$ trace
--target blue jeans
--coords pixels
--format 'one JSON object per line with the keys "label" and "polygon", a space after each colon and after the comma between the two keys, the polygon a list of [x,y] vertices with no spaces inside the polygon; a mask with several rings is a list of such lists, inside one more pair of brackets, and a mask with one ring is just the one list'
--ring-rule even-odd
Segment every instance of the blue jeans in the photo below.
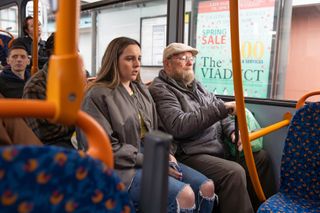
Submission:
{"label": "blue jeans", "polygon": [[[206,198],[201,195],[200,188],[202,184],[203,184],[210,180],[200,173],[193,169],[185,165],[178,163],[178,165],[182,172],[183,176],[181,181],[169,176],[168,181],[168,204],[167,209],[169,213],[175,213],[179,211],[180,212],[188,213],[191,212],[212,213],[213,206],[216,200],[216,194],[211,198]],[[195,194],[196,202],[196,207],[189,209],[182,209],[178,207],[177,199],[176,199],[180,191],[189,184],[193,190]],[[136,174],[133,179],[131,184],[128,189],[129,195],[135,206],[138,210],[140,195],[141,187],[142,169],[136,170]]]}

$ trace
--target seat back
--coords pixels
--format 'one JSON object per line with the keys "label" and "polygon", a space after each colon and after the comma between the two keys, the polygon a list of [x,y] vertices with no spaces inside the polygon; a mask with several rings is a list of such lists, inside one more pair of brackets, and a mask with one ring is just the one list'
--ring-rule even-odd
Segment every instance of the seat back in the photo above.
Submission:
{"label": "seat back", "polygon": [[13,35],[8,32],[1,30],[0,31],[0,59],[2,67],[7,65],[6,59],[8,55],[8,51],[11,44],[14,38]]}
{"label": "seat back", "polygon": [[129,198],[124,185],[117,177],[112,170],[107,168],[103,163],[87,156],[74,150],[67,150],[62,148],[51,146],[44,147],[24,146],[12,146],[0,148],[0,206],[1,212],[105,212],[130,212],[131,208]]}
{"label": "seat back", "polygon": [[320,102],[307,104],[296,112],[290,124],[283,153],[281,167],[281,182],[280,191],[284,192],[295,197],[299,197],[307,200],[311,200],[320,203],[320,129]]}

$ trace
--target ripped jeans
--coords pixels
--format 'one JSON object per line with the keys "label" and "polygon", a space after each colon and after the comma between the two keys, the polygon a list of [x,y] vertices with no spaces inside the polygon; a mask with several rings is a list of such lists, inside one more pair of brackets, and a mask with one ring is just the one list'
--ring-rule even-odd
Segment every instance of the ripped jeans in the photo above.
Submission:
{"label": "ripped jeans", "polygon": [[[168,183],[168,201],[167,212],[171,213],[175,213],[179,212],[184,213],[198,212],[205,213],[212,213],[213,206],[217,204],[217,197],[214,193],[214,196],[210,198],[206,198],[201,195],[200,189],[201,185],[210,180],[205,176],[193,169],[183,164],[179,163],[178,164],[182,172],[183,176],[181,181],[169,176]],[[177,197],[179,193],[186,185],[190,185],[193,190],[195,195],[196,205],[192,208],[188,209],[184,209],[180,208],[177,201]],[[142,170],[138,169],[128,189],[129,195],[138,211],[140,195],[141,186]]]}

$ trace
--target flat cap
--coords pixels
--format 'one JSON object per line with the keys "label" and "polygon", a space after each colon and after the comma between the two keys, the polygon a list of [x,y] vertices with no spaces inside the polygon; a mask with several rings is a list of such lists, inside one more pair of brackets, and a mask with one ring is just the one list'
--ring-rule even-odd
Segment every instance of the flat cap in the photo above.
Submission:
{"label": "flat cap", "polygon": [[190,52],[194,55],[193,56],[197,55],[199,51],[196,49],[192,47],[182,43],[171,43],[164,49],[163,56],[163,60],[167,59],[174,55],[185,52]]}

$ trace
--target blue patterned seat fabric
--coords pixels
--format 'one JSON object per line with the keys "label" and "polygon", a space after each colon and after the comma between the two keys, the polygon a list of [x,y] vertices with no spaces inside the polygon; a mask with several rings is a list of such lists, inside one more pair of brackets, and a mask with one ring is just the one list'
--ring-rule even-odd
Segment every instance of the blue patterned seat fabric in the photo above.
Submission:
{"label": "blue patterned seat fabric", "polygon": [[124,185],[114,173],[113,170],[109,169],[102,163],[76,151],[55,147],[38,147],[8,146],[0,149],[0,212],[21,212],[25,213],[34,212],[115,212],[132,212],[132,207]]}
{"label": "blue patterned seat fabric", "polygon": [[12,39],[12,38],[6,35],[2,34],[0,34],[0,57],[1,65],[5,66],[6,64],[7,66],[7,62],[6,59],[8,55],[8,49],[9,49],[8,45],[9,43]]}
{"label": "blue patterned seat fabric", "polygon": [[288,134],[285,143],[281,165],[281,179],[280,192],[270,198],[263,204],[259,208],[258,212],[320,212],[320,115],[320,103],[318,102],[305,105],[305,106],[296,112],[290,124]]}

